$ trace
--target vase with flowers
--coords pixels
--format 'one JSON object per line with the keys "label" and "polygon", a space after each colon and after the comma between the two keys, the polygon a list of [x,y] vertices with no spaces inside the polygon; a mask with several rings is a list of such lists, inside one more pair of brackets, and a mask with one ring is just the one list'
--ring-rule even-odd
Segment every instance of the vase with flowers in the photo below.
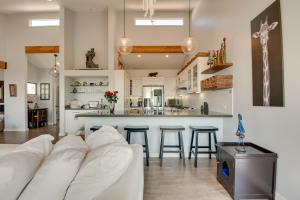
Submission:
{"label": "vase with flowers", "polygon": [[108,102],[109,104],[109,106],[110,114],[114,114],[115,108],[115,102],[116,104],[118,100],[118,96],[117,98],[118,91],[106,91],[104,96]]}

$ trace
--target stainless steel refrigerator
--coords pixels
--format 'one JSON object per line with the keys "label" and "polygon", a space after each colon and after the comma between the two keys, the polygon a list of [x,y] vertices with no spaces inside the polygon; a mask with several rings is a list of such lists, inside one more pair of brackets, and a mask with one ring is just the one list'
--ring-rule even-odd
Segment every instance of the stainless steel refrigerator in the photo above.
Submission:
{"label": "stainless steel refrigerator", "polygon": [[164,109],[164,87],[162,86],[143,86],[143,108],[146,112],[153,111],[163,111]]}

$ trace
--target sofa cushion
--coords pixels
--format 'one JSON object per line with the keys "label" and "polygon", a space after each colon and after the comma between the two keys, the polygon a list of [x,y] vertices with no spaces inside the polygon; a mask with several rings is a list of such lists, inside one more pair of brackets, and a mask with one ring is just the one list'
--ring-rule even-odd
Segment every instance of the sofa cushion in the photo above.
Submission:
{"label": "sofa cushion", "polygon": [[69,136],[64,137],[57,142],[54,146],[52,152],[53,153],[70,149],[81,149],[86,150],[88,147],[81,137],[79,136],[71,135],[67,135]]}
{"label": "sofa cushion", "polygon": [[1,200],[16,200],[24,188],[32,178],[38,169],[41,163],[51,150],[52,149],[52,145],[51,141],[55,138],[49,135],[42,135],[27,142],[23,144],[18,147],[13,151],[5,155],[0,158],[0,194]]}
{"label": "sofa cushion", "polygon": [[89,152],[78,173],[74,180],[71,184],[69,188],[65,199],[68,200],[83,200],[81,199],[91,200],[95,198],[112,185],[119,180],[119,179],[126,171],[132,160],[133,156],[133,152],[129,145],[126,145],[117,143],[113,143],[99,147]]}
{"label": "sofa cushion", "polygon": [[28,185],[20,196],[19,200],[63,200],[66,193],[67,189],[71,182],[74,178],[78,171],[82,162],[83,161],[88,150],[88,148],[84,141],[78,136],[67,136],[62,138],[59,142],[55,144],[53,150],[43,163],[32,180]]}
{"label": "sofa cushion", "polygon": [[124,137],[114,128],[111,126],[103,126],[102,128],[97,131],[96,131],[91,134],[86,138],[86,142],[90,149],[91,150],[92,150],[104,145],[114,143],[128,144]]}

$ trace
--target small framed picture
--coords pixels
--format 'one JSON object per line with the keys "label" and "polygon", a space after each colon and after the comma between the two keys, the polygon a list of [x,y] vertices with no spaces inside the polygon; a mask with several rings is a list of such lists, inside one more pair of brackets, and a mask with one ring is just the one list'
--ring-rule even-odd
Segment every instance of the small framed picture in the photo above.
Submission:
{"label": "small framed picture", "polygon": [[10,97],[17,97],[17,85],[15,84],[9,84],[9,87]]}

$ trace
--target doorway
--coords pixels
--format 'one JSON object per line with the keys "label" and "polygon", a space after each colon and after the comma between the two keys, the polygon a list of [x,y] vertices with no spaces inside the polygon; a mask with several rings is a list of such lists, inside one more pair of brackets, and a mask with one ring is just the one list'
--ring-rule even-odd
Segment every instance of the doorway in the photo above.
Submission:
{"label": "doorway", "polygon": [[56,54],[59,60],[59,54],[49,53],[31,53],[27,55],[27,85],[26,89],[27,107],[27,111],[28,115],[27,120],[28,128],[30,129],[43,128],[48,126],[57,126],[59,123],[59,78],[52,75],[49,71],[53,68],[55,64],[59,66],[59,61],[54,59]]}

